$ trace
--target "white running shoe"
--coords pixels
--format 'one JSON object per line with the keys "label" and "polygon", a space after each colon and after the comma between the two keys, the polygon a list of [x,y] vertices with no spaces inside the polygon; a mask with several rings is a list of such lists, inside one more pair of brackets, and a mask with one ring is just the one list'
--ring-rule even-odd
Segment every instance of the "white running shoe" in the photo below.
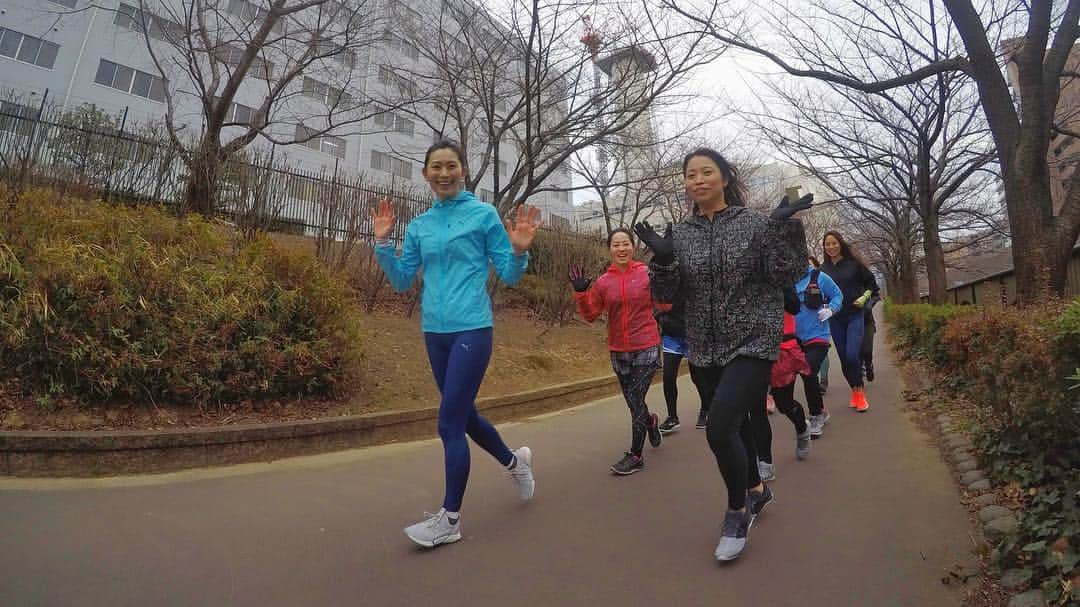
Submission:
{"label": "white running shoe", "polygon": [[810,435],[813,440],[823,436],[824,424],[824,413],[811,416],[808,423]]}
{"label": "white running shoe", "polygon": [[775,468],[773,464],[758,461],[758,466],[759,476],[761,481],[771,481],[775,480]]}
{"label": "white running shoe", "polygon": [[460,526],[460,518],[451,521],[444,507],[434,514],[425,513],[426,519],[410,526],[405,528],[404,532],[412,541],[421,546],[431,548],[441,544],[453,543],[461,539]]}
{"label": "white running shoe", "polygon": [[521,500],[524,501],[530,500],[533,496],[535,487],[535,482],[531,467],[531,459],[532,457],[530,448],[523,446],[512,452],[516,458],[516,463],[513,469],[507,469],[507,473],[518,487]]}

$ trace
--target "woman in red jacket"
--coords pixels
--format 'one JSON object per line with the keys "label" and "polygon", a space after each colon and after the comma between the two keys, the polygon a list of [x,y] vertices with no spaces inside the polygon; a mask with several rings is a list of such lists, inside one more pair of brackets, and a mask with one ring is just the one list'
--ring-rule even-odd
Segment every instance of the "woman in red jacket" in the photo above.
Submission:
{"label": "woman in red jacket", "polygon": [[[574,289],[577,310],[586,321],[591,322],[606,312],[608,324],[608,342],[612,366],[618,378],[631,415],[632,427],[631,449],[610,469],[617,475],[630,475],[644,467],[642,454],[646,435],[652,447],[658,447],[662,441],[657,414],[649,412],[644,398],[660,365],[659,352],[660,336],[653,314],[654,303],[652,299],[647,265],[633,259],[635,245],[629,229],[618,228],[607,237],[613,264],[590,286],[591,280],[580,267],[571,268],[569,278]],[[666,310],[670,305],[655,306]]]}

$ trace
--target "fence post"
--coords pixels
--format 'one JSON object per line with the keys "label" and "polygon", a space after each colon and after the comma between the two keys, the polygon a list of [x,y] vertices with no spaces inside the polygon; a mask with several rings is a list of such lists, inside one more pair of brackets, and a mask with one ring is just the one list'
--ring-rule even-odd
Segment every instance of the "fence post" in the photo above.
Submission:
{"label": "fence post", "polygon": [[116,149],[119,147],[120,139],[123,135],[126,124],[126,120],[128,116],[129,106],[125,108],[120,128],[115,137],[116,142],[111,151],[109,166],[106,176],[105,190],[103,199],[107,202],[110,201],[111,186],[116,156]]}
{"label": "fence post", "polygon": [[32,156],[43,113],[49,94],[49,89],[45,89],[38,111],[34,119],[28,141],[26,154],[24,158],[16,188],[16,192],[21,192],[24,187]]}

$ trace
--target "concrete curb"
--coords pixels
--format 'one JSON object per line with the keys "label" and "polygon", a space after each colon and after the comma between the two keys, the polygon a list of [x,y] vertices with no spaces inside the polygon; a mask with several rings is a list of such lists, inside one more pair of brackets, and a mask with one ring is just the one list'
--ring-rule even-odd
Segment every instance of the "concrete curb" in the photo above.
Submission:
{"label": "concrete curb", "polygon": [[[307,421],[154,431],[0,431],[0,475],[20,477],[90,477],[167,472],[198,467],[269,461],[285,457],[313,454],[436,436],[437,406],[423,409],[386,412]],[[612,375],[556,385],[512,395],[479,399],[476,405],[490,421],[498,423],[568,408],[620,393],[617,378]]]}

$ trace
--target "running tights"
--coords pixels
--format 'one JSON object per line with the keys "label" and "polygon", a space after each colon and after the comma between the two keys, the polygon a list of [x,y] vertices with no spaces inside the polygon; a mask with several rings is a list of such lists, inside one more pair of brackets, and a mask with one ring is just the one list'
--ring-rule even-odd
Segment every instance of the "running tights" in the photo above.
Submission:
{"label": "running tights", "polygon": [[[781,388],[772,387],[771,392],[778,410],[791,420],[795,428],[797,434],[803,434],[808,428],[807,421],[802,404],[794,399],[795,381]],[[772,454],[771,449],[772,435],[770,423],[767,415],[756,416],[752,410],[751,419],[754,430],[756,449],[759,461],[772,464]]]}
{"label": "running tights", "polygon": [[466,434],[503,465],[508,466],[512,463],[513,455],[493,426],[476,412],[475,399],[491,356],[493,330],[488,328],[455,333],[425,333],[425,343],[432,370],[441,395],[438,423],[438,431],[444,447],[446,486],[443,507],[450,512],[460,512],[470,470],[470,454]]}
{"label": "running tights", "polygon": [[638,456],[642,455],[647,430],[652,421],[645,398],[659,364],[658,347],[645,350],[633,352],[610,352],[612,366],[619,380],[622,391],[631,415],[632,438],[630,452]]}
{"label": "running tights", "polygon": [[725,365],[702,367],[691,366],[692,377],[704,395],[711,395],[706,432],[707,440],[716,460],[728,492],[728,509],[739,510],[745,507],[747,490],[761,483],[757,468],[757,458],[752,431],[748,419],[754,407],[760,408],[763,415],[772,361],[739,356]]}

